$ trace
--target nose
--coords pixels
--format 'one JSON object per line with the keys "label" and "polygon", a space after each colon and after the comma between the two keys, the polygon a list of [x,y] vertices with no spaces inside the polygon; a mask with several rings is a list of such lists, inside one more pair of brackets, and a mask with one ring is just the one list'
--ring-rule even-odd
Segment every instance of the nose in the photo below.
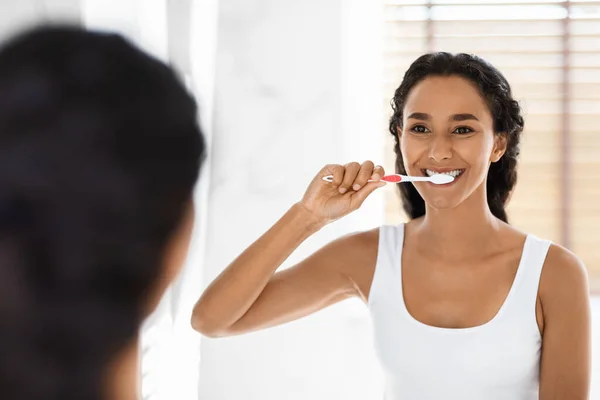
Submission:
{"label": "nose", "polygon": [[433,135],[430,142],[429,157],[430,159],[436,162],[442,162],[440,161],[451,159],[453,154],[452,139],[447,135]]}

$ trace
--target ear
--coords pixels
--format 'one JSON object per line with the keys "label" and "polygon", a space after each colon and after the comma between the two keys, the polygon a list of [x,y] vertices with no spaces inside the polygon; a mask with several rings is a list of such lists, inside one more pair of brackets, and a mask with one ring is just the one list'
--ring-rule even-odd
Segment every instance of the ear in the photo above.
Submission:
{"label": "ear", "polygon": [[507,145],[507,135],[503,134],[497,134],[494,138],[494,147],[490,159],[491,162],[496,162],[500,160],[503,155],[506,151]]}

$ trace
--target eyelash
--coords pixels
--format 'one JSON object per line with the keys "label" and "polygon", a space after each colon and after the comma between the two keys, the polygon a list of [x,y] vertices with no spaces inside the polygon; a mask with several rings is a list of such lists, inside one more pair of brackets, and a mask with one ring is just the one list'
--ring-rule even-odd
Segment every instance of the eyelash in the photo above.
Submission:
{"label": "eyelash", "polygon": [[[469,131],[467,132],[457,133],[455,134],[461,135],[465,135],[471,133],[475,132],[474,131],[473,129],[467,126],[460,126],[455,129],[453,133],[459,130],[465,129]],[[425,126],[421,125],[417,125],[413,127],[410,130],[416,133],[421,134],[429,133],[430,132],[426,132],[418,131],[417,128],[422,128],[428,131],[429,131]]]}
{"label": "eyelash", "polygon": [[472,128],[465,126],[460,126],[456,128],[455,131],[460,129],[464,129],[469,131],[468,132],[458,133],[457,134],[461,135],[465,135],[471,133],[475,132],[474,131]]}

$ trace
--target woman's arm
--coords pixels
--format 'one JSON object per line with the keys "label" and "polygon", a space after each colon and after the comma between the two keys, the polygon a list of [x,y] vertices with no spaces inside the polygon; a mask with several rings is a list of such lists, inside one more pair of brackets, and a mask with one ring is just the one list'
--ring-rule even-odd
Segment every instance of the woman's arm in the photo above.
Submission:
{"label": "woman's arm", "polygon": [[544,319],[540,379],[540,400],[589,400],[591,366],[591,324],[589,290],[586,269],[577,257],[562,247],[551,245],[540,283],[540,296]]}
{"label": "woman's arm", "polygon": [[[385,173],[381,167],[375,168],[372,162],[367,162],[362,165],[355,163],[344,166],[326,166],[313,180],[301,202],[295,205],[270,229],[239,256],[211,283],[195,305],[192,317],[192,326],[198,331],[210,337],[238,334],[268,327],[296,319],[314,312],[343,299],[358,294],[355,284],[345,271],[362,262],[365,258],[356,253],[359,248],[355,242],[361,240],[351,236],[335,241],[292,268],[274,273],[288,256],[307,238],[323,226],[357,209],[374,190],[385,184],[380,182],[366,183],[371,178],[378,180]],[[334,176],[334,183],[326,183],[320,178],[330,174]],[[361,186],[353,189],[353,185]]]}

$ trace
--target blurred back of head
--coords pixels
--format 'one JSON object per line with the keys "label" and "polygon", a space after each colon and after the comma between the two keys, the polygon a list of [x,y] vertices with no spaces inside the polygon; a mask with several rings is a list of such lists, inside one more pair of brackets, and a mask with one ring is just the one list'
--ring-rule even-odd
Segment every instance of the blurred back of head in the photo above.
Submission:
{"label": "blurred back of head", "polygon": [[76,27],[55,26],[34,28],[11,39],[0,48],[0,398],[9,400],[66,399],[105,399],[106,367],[120,350],[136,338],[140,323],[148,311],[148,301],[164,276],[164,257],[170,240],[183,222],[190,203],[205,147],[197,121],[196,103],[169,67],[143,53],[118,35],[88,32]]}

